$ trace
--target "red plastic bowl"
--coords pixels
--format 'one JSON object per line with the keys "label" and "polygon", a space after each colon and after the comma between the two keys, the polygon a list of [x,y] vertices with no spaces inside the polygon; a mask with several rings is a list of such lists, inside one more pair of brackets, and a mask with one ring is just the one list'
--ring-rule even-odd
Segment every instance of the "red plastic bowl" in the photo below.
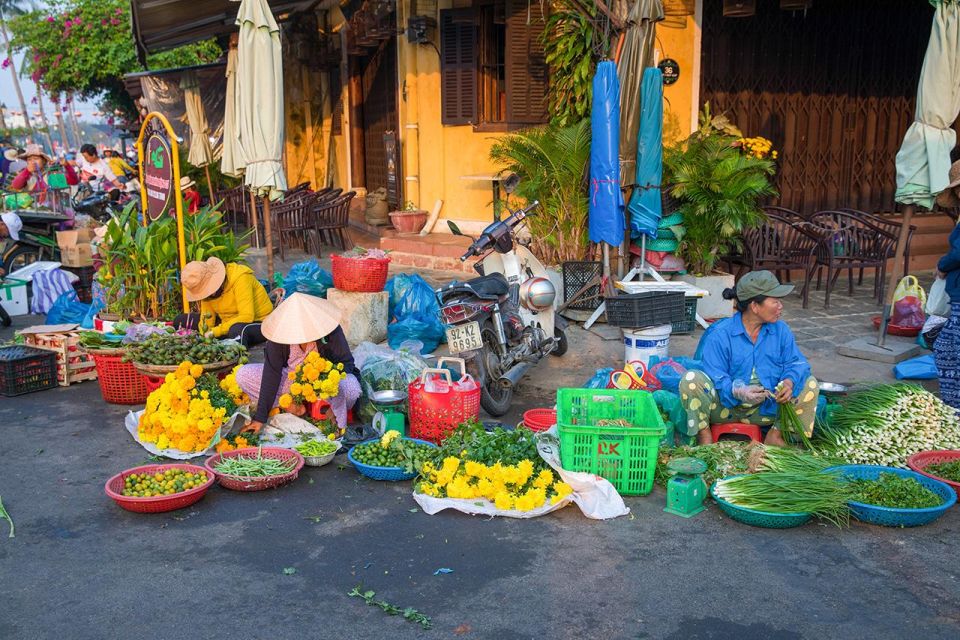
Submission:
{"label": "red plastic bowl", "polygon": [[527,410],[523,415],[523,424],[532,431],[537,432],[545,431],[552,427],[557,421],[557,411],[553,409],[541,408]]}
{"label": "red plastic bowl", "polygon": [[[888,322],[887,329],[887,334],[896,336],[907,337],[915,337],[919,335],[921,328],[905,327],[897,325]],[[881,316],[873,316],[873,325],[875,329],[879,329],[881,322]]]}
{"label": "red plastic bowl", "polygon": [[908,467],[912,470],[923,475],[942,482],[950,486],[960,496],[960,482],[952,481],[932,474],[925,471],[925,467],[935,464],[954,461],[960,459],[960,450],[936,450],[916,453],[908,457],[907,462]]}
{"label": "red plastic bowl", "polygon": [[[214,475],[202,467],[196,465],[173,463],[140,466],[126,470],[110,478],[105,484],[105,493],[121,507],[129,511],[141,513],[160,513],[184,508],[193,504],[200,500],[214,482]],[[206,482],[200,486],[170,496],[131,497],[122,495],[126,477],[132,474],[164,472],[169,469],[180,469],[186,472],[193,473],[206,472],[208,477]]]}
{"label": "red plastic bowl", "polygon": [[[305,462],[303,456],[296,451],[277,447],[267,447],[259,448],[253,447],[224,452],[210,457],[205,462],[206,469],[215,475],[221,486],[228,489],[248,492],[264,490],[280,486],[296,479]],[[296,464],[291,472],[275,476],[261,477],[244,477],[228,475],[216,471],[214,467],[222,458],[242,456],[256,456],[260,450],[265,457],[286,461],[295,460]]]}

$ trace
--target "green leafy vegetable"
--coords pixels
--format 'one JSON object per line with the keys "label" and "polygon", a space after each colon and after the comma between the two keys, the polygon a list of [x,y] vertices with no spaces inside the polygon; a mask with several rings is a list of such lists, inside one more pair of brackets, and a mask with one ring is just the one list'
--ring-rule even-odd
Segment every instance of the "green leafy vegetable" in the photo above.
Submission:
{"label": "green leafy vegetable", "polygon": [[936,507],[944,503],[940,496],[925,487],[914,478],[903,477],[892,473],[881,473],[878,479],[869,480],[865,479],[856,479],[849,482],[853,492],[852,500],[870,505],[898,509],[916,509]]}
{"label": "green leafy vegetable", "polygon": [[425,615],[414,608],[410,607],[402,609],[383,600],[375,600],[376,593],[372,590],[361,591],[361,585],[358,585],[348,592],[348,596],[361,598],[365,601],[367,605],[378,607],[389,615],[401,615],[408,621],[420,624],[423,629],[428,630],[432,628],[432,621],[430,617]]}
{"label": "green leafy vegetable", "polygon": [[932,475],[954,482],[960,482],[960,459],[954,461],[929,465],[923,470]]}

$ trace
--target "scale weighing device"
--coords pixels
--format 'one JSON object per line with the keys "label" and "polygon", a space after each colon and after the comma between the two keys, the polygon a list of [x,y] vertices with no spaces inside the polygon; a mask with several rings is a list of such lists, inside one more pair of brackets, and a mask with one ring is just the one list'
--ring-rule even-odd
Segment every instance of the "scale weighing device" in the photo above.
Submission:
{"label": "scale weighing device", "polygon": [[406,436],[406,425],[405,404],[408,396],[407,391],[385,390],[372,393],[370,397],[370,402],[377,411],[372,420],[372,427],[380,434],[393,430],[400,432],[401,437]]}
{"label": "scale weighing device", "polygon": [[674,473],[667,484],[667,505],[664,509],[665,512],[687,518],[694,516],[704,510],[703,502],[707,493],[707,487],[701,476],[707,469],[707,464],[702,460],[692,457],[676,458],[667,464],[667,469]]}

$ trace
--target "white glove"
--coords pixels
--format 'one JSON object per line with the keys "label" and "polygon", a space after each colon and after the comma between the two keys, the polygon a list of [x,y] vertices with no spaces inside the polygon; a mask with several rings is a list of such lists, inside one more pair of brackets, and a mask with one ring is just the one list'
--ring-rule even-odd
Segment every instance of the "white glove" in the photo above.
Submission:
{"label": "white glove", "polygon": [[733,382],[732,395],[746,405],[757,405],[762,403],[767,397],[767,392],[761,385],[747,385],[739,380]]}

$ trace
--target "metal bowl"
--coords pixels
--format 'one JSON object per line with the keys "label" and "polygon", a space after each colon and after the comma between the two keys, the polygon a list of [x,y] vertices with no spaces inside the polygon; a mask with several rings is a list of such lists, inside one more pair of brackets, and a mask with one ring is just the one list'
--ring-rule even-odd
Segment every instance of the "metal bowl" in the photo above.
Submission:
{"label": "metal bowl", "polygon": [[370,397],[370,401],[374,404],[388,406],[401,404],[407,400],[407,392],[399,390],[384,390],[373,392]]}
{"label": "metal bowl", "polygon": [[827,382],[819,382],[818,385],[819,390],[823,393],[830,394],[846,394],[848,390],[847,386],[842,384]]}

